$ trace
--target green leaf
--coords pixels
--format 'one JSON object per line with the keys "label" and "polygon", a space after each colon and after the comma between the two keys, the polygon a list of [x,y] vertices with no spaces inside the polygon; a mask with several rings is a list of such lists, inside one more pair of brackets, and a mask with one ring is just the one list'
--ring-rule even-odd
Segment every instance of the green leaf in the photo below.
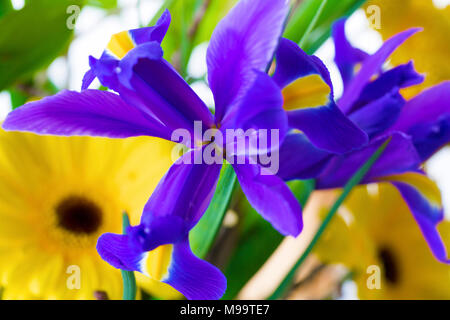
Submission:
{"label": "green leaf", "polygon": [[[327,1],[319,17],[316,16],[324,0],[307,0],[302,2],[292,15],[292,16],[287,26],[284,36],[289,39],[297,43],[303,42],[301,48],[310,54],[315,52],[326,39],[330,36],[332,24],[338,19],[345,16],[349,16],[366,2],[366,0],[339,0]],[[317,17],[316,23],[313,23],[314,27],[308,32],[308,28],[315,18]]]}
{"label": "green leaf", "polygon": [[[238,209],[242,214],[238,240],[228,264],[225,269],[225,274],[227,278],[227,291],[222,299],[233,299],[243,287],[268,259],[276,249],[284,238],[281,234],[277,231],[253,209],[244,196]],[[314,189],[315,184],[313,180],[302,181],[298,180],[289,182],[288,185],[302,206],[305,205],[310,194]]]}
{"label": "green leaf", "polygon": [[34,0],[18,11],[10,11],[0,18],[0,91],[9,86],[18,80],[29,77],[36,71],[48,65],[59,55],[66,49],[72,36],[72,31],[67,26],[67,21],[73,14],[67,14],[67,8],[72,5],[77,5],[81,8],[83,1],[79,0]]}
{"label": "green leaf", "polygon": [[[123,300],[135,300],[136,298],[136,290],[137,292],[136,282],[134,274],[135,273],[131,271],[121,270],[122,277],[123,281]],[[123,235],[124,234],[126,234],[126,230],[130,225],[128,214],[124,212],[122,216]]]}
{"label": "green leaf", "polygon": [[204,258],[208,252],[214,241],[218,231],[219,230],[226,212],[232,196],[235,184],[237,179],[233,167],[229,164],[225,164],[222,169],[218,184],[213,198],[207,210],[201,219],[190,233],[190,243],[194,254],[201,258]]}
{"label": "green leaf", "polygon": [[87,3],[87,5],[97,7],[108,10],[117,8],[117,0],[88,0]]}
{"label": "green leaf", "polygon": [[[181,73],[185,76],[187,65],[193,49],[199,44],[209,40],[214,29],[217,24],[238,0],[181,0],[183,1],[166,0],[160,9],[152,20],[150,24],[154,25],[159,17],[167,7],[170,11],[172,16],[172,20],[170,28],[162,44],[165,58],[173,63],[179,68]],[[204,3],[208,3],[207,7],[203,7]]]}
{"label": "green leaf", "polygon": [[274,292],[268,299],[270,300],[281,299],[290,286],[298,269],[309,255],[327,227],[339,208],[356,185],[358,185],[370,169],[383,153],[390,141],[390,137],[375,152],[367,161],[364,165],[359,168],[358,170],[350,179],[346,184],[341,195],[333,205],[308,246],[302,255]]}
{"label": "green leaf", "polygon": [[0,0],[0,17],[12,10],[13,10],[13,8],[10,0]]}
{"label": "green leaf", "polygon": [[7,91],[9,91],[12,109],[16,109],[16,108],[21,106],[26,103],[29,97],[24,93],[21,91],[14,88],[12,88]]}

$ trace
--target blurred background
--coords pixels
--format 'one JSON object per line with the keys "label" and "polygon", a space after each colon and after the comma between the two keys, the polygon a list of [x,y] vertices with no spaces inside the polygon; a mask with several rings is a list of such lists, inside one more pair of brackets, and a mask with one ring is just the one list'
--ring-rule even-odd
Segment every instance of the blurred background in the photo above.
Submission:
{"label": "blurred background", "polygon": [[[89,69],[88,56],[99,57],[114,33],[153,24],[164,8],[168,7],[172,15],[172,23],[163,45],[166,59],[170,61],[198,94],[209,106],[213,106],[213,98],[206,82],[206,51],[209,38],[216,24],[234,4],[235,0],[49,0],[0,0],[0,121],[4,120],[9,111],[29,101],[54,94],[62,89],[80,90],[83,75]],[[449,0],[379,0],[375,1],[342,1],[342,3],[364,3],[359,9],[347,7],[326,19],[311,33],[312,39],[307,44],[309,51],[322,59],[329,69],[337,97],[342,93],[343,87],[334,59],[334,44],[328,37],[331,22],[338,17],[352,13],[345,28],[352,45],[373,54],[381,45],[383,40],[408,27],[421,26],[425,28],[421,40],[427,44],[414,47],[414,43],[391,59],[395,62],[406,59],[436,59],[435,65],[416,63],[418,71],[432,77],[424,86],[430,86],[450,77],[450,64],[448,60],[448,49],[450,29]],[[318,225],[321,210],[330,205],[335,197],[335,192],[315,192],[305,209],[305,233],[297,239],[284,239],[254,212],[238,193],[233,199],[233,210],[227,213],[222,230],[208,257],[223,269],[229,280],[229,287],[225,298],[239,298],[262,299],[267,297],[301,254]],[[357,232],[346,225],[343,217],[333,225],[327,238],[300,270],[293,288],[287,298],[297,299],[409,298],[450,298],[450,289],[442,290],[442,286],[450,287],[450,268],[434,265],[411,271],[411,274],[436,271],[445,282],[424,279],[428,286],[421,283],[414,287],[417,292],[407,287],[377,297],[363,291],[357,273],[358,267],[341,257],[332,258],[326,252],[333,244],[345,242],[372,245],[354,234],[359,232],[372,233],[370,229],[361,229]],[[1,269],[1,265],[8,264],[7,255],[1,255],[12,242],[4,235],[2,239],[0,227],[0,274],[6,298],[101,298],[103,290],[95,295],[63,295],[54,290],[48,296],[43,288],[34,288],[31,280],[8,292],[13,267]],[[450,147],[445,147],[426,164],[427,171],[440,187],[446,214],[450,219]],[[157,298],[180,297],[169,289],[147,284],[142,296]],[[7,143],[22,149],[22,157],[34,157],[37,170],[41,170],[38,162],[45,158],[35,151],[27,155],[26,140]],[[367,9],[371,4],[380,7],[380,28],[374,28]],[[370,203],[370,188],[361,187],[358,195],[348,200],[347,207],[358,207],[356,198],[368,197],[365,203]],[[166,169],[166,164],[160,164],[157,173],[149,173],[153,182],[147,188],[152,188]],[[314,5],[318,1],[293,1],[294,9]],[[0,191],[0,201],[9,202],[9,192]],[[391,208],[397,208],[395,212],[400,214],[404,208],[394,205],[396,199],[391,199]],[[368,251],[360,246],[352,252],[355,256]],[[447,57],[443,61],[432,57],[433,51]],[[354,238],[333,238],[335,234],[351,234]],[[440,78],[433,79],[433,72],[439,68]],[[1,138],[0,149],[4,149],[7,138]],[[3,159],[1,170],[11,170]],[[289,35],[296,34],[295,26],[288,29]],[[96,79],[91,88],[102,88]],[[427,259],[432,256],[419,245]],[[386,190],[382,188],[375,193],[380,197]],[[1,172],[0,180],[11,179]],[[299,34],[305,27],[297,23]],[[352,249],[339,246],[335,251]],[[0,210],[8,210],[6,205],[0,205]],[[439,35],[428,33],[439,29]],[[396,223],[384,221],[388,227]],[[412,233],[419,234],[412,225]],[[405,232],[410,227],[400,227]],[[344,207],[340,216],[345,217]],[[120,292],[119,282],[115,291]],[[109,298],[118,296],[110,293]],[[419,3],[427,9],[420,8]]]}

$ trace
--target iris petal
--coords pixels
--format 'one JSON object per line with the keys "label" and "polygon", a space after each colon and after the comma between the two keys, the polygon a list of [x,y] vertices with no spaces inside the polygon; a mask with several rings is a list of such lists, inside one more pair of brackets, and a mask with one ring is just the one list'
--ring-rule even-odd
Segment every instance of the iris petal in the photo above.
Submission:
{"label": "iris petal", "polygon": [[254,70],[265,72],[271,60],[278,43],[289,7],[287,1],[281,0],[261,1],[257,3],[251,0],[241,0],[217,26],[212,36],[207,53],[208,76],[209,84],[214,95],[216,109],[215,114],[218,124],[222,120],[229,108],[235,103],[254,81],[255,75]]}
{"label": "iris petal", "polygon": [[399,191],[410,209],[422,232],[434,256],[440,261],[446,263],[450,263],[450,259],[448,259],[446,249],[441,237],[436,227],[444,218],[440,192],[436,184],[423,174],[415,172],[410,172],[404,174],[384,177],[380,180],[391,182]]}
{"label": "iris petal", "polygon": [[[270,150],[278,148],[288,130],[288,119],[283,107],[283,99],[280,89],[272,79],[265,73],[261,72],[257,72],[257,77],[251,88],[247,91],[245,96],[237,106],[235,114],[229,113],[226,120],[224,120],[220,128],[228,139],[227,129],[255,130],[255,131],[246,148],[244,142],[245,134],[237,137],[232,141],[226,141],[227,146],[233,146],[231,153],[229,148],[227,149],[228,155],[240,154],[244,151],[246,155],[265,154]],[[240,143],[244,148],[244,150],[237,150]]]}
{"label": "iris petal", "polygon": [[221,164],[210,164],[200,163],[203,149],[190,151],[177,161],[172,166],[160,182],[147,203],[142,214],[140,227],[135,233],[140,235],[138,241],[141,241],[141,246],[147,251],[151,250],[163,244],[176,242],[185,237],[189,231],[198,221],[206,210],[213,196],[220,172],[221,168]]}
{"label": "iris petal", "polygon": [[[332,152],[343,153],[362,146],[368,142],[367,135],[346,117],[333,102],[333,88],[328,70],[318,57],[308,55],[295,43],[286,39],[282,39],[276,53],[277,65],[273,78],[280,87],[284,88],[283,93],[285,100],[285,109],[289,109],[288,116],[290,127],[302,130],[316,147]],[[305,95],[299,96],[303,89],[295,86],[311,76],[315,76],[323,82],[320,86],[315,85],[311,92],[306,89]],[[326,102],[311,107],[315,103]]]}
{"label": "iris petal", "polygon": [[219,299],[224,293],[226,289],[226,278],[218,269],[209,263],[198,258],[192,253],[187,238],[173,245],[167,245],[161,246],[149,252],[143,251],[134,247],[131,241],[130,236],[113,234],[108,233],[101,236],[98,241],[97,245],[97,249],[101,257],[110,264],[116,268],[129,271],[136,271],[147,275],[156,280],[167,283],[180,292],[188,299],[202,300],[211,299]]}
{"label": "iris petal", "polygon": [[77,135],[100,136],[114,138],[123,138],[142,135],[153,136],[170,139],[170,131],[161,124],[138,110],[128,105],[117,94],[98,90],[85,90],[80,93],[66,90],[54,96],[48,97],[41,100],[29,103],[11,112],[3,124],[3,128],[10,131],[14,130],[31,132],[39,134],[49,134],[66,136]]}
{"label": "iris petal", "polygon": [[297,236],[301,231],[303,227],[301,206],[286,184],[277,176],[268,173],[262,174],[263,170],[258,164],[234,164],[233,166],[242,189],[249,202],[261,216],[272,224],[274,228],[284,235],[288,235]]}
{"label": "iris petal", "polygon": [[391,92],[385,95],[380,98],[369,103],[360,108],[348,116],[356,125],[367,133],[370,138],[382,133],[393,125],[398,118],[405,103],[405,101],[402,96],[398,92],[398,88],[394,88]]}
{"label": "iris petal", "polygon": [[323,170],[332,156],[332,154],[326,151],[316,148],[307,138],[304,134],[291,132],[286,137],[279,151],[280,167],[277,175],[286,181],[296,179],[309,179],[316,178]]}
{"label": "iris petal", "polygon": [[175,244],[170,265],[168,269],[168,275],[162,281],[172,286],[184,295],[187,299],[194,300],[211,300],[220,299],[225,292],[227,284],[226,278],[220,271],[220,270],[211,264],[196,257],[191,251],[188,240]]}
{"label": "iris petal", "polygon": [[[420,166],[420,159],[410,137],[402,133],[396,132],[391,135],[391,140],[383,153],[375,164],[370,169],[361,183],[369,183],[382,176],[402,173],[407,171],[414,170]],[[316,187],[320,189],[338,188],[343,186],[352,176],[374,153],[386,140],[389,136],[382,136],[375,139],[367,146],[359,150],[343,155],[334,157],[323,172],[317,179]]]}
{"label": "iris petal", "polygon": [[348,40],[345,33],[345,28],[346,18],[344,18],[335,23],[333,26],[332,34],[335,46],[335,61],[338,68],[340,72],[344,85],[345,91],[354,75],[356,66],[359,62],[360,63],[365,60],[368,56],[368,54],[361,50],[353,47]]}
{"label": "iris petal", "polygon": [[368,142],[367,134],[365,133],[343,114],[335,104],[331,103],[330,105],[311,108],[305,108],[287,112],[290,127],[298,129],[305,133],[312,143],[317,147],[324,150],[336,153],[344,153],[359,148]]}
{"label": "iris petal", "polygon": [[400,115],[398,120],[392,128],[392,130],[399,130],[407,133],[411,135],[423,161],[427,159],[441,147],[450,142],[450,81],[446,81],[423,92],[406,103]]}
{"label": "iris petal", "polygon": [[358,74],[353,79],[344,92],[343,95],[339,101],[339,107],[345,112],[349,111],[357,100],[365,86],[369,83],[372,77],[381,71],[383,65],[387,58],[405,41],[421,29],[413,28],[398,34],[385,42],[379,50],[374,54],[365,59]]}

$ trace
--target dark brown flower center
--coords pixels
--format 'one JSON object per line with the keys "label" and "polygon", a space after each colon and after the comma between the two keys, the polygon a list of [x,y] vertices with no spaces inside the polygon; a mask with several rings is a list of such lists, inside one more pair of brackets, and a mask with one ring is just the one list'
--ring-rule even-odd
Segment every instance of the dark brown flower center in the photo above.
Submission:
{"label": "dark brown flower center", "polygon": [[58,225],[68,231],[78,234],[90,234],[96,232],[99,228],[102,221],[102,213],[100,208],[93,202],[83,197],[77,196],[72,196],[65,199],[56,207],[56,211],[58,220]]}
{"label": "dark brown flower center", "polygon": [[381,248],[379,251],[379,257],[383,265],[385,279],[391,284],[396,284],[399,280],[399,271],[397,261],[393,253],[390,249],[386,248]]}

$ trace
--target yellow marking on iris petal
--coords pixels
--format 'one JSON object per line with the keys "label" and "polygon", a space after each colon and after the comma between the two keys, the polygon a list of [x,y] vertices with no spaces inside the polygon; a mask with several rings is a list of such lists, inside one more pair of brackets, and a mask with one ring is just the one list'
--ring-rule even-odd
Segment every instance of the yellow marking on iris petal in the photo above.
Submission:
{"label": "yellow marking on iris petal", "polygon": [[295,81],[284,88],[282,92],[284,99],[284,110],[293,110],[302,108],[323,106],[327,104],[329,100],[330,90],[329,86],[325,83],[319,75],[311,75],[306,77],[300,78]]}
{"label": "yellow marking on iris petal", "polygon": [[439,189],[435,182],[428,177],[424,175],[417,173],[411,172],[397,175],[386,176],[378,180],[389,181],[402,182],[407,184],[415,188],[419,192],[431,203],[435,206],[440,207],[442,206],[441,194]]}
{"label": "yellow marking on iris petal", "polygon": [[152,279],[160,281],[165,278],[168,272],[168,268],[169,268],[172,257],[173,249],[173,245],[169,244],[160,246],[153,250],[148,253],[145,262],[145,266],[146,272]]}
{"label": "yellow marking on iris petal", "polygon": [[123,31],[112,36],[110,41],[107,46],[107,49],[117,57],[121,59],[131,50],[135,47],[134,43],[129,34],[127,31]]}

